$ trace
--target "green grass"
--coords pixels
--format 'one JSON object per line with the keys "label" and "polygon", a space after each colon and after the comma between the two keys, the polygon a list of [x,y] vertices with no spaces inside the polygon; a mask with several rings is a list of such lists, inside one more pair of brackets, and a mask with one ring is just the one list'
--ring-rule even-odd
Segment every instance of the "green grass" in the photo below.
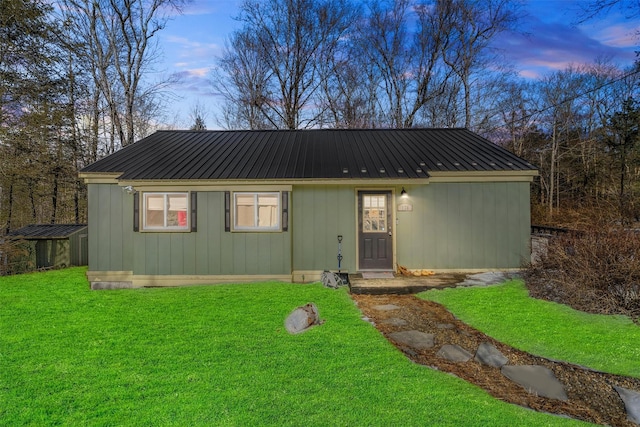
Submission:
{"label": "green grass", "polygon": [[[335,292],[319,285],[263,284],[104,291],[89,291],[83,268],[0,278],[0,425],[35,425],[143,425],[147,426],[252,425],[346,425],[405,426],[420,425],[572,425],[578,422],[527,410],[495,400],[480,389],[452,376],[411,363],[364,320],[344,289]],[[294,337],[284,330],[284,318],[297,306],[314,301],[326,323]]]}
{"label": "green grass", "polygon": [[601,315],[589,314],[572,309],[567,306],[529,297],[523,282],[518,280],[495,286],[433,290],[421,293],[419,297],[443,304],[458,318],[496,339],[519,349],[544,357],[561,360],[616,374],[640,377],[640,328],[625,316]]}

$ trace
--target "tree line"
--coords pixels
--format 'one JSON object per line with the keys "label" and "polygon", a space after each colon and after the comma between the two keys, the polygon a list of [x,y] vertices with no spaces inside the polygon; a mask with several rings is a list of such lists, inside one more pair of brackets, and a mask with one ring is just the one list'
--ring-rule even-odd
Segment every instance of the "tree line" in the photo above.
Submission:
{"label": "tree line", "polygon": [[76,174],[79,169],[152,132],[158,124],[154,120],[162,108],[164,91],[173,82],[167,78],[153,79],[154,59],[158,53],[157,33],[164,28],[170,15],[184,7],[185,0],[0,0],[0,225],[2,234],[30,223],[77,223],[86,221],[86,190]]}
{"label": "tree line", "polygon": [[[534,184],[533,199],[535,220],[554,222],[565,208],[591,206],[618,220],[633,220],[640,216],[638,124],[640,120],[637,65],[622,68],[606,58],[596,58],[592,64],[577,64],[534,80],[521,77],[494,43],[499,35],[517,31],[524,18],[524,2],[509,0],[243,0],[238,11],[238,29],[228,36],[228,43],[211,77],[212,87],[222,101],[221,128],[242,129],[466,127],[503,146],[538,166],[541,174]],[[157,35],[167,24],[170,16],[189,6],[187,0],[0,0],[0,234],[30,223],[82,222],[86,220],[86,190],[77,177],[78,169],[156,130],[173,79],[159,76],[154,61],[158,54]],[[591,19],[620,1],[594,2],[584,13]],[[193,128],[203,129],[201,105],[192,113]]]}
{"label": "tree line", "polygon": [[[593,64],[576,64],[534,80],[522,78],[493,43],[499,34],[516,32],[523,20],[523,3],[509,0],[464,0],[430,1],[394,0],[356,3],[345,0],[244,0],[237,20],[243,25],[232,34],[213,79],[213,86],[225,99],[221,125],[227,128],[290,129],[321,127],[356,128],[464,127],[475,131],[539,166],[540,176],[534,185],[534,216],[537,221],[555,221],[562,206],[588,206],[620,219],[631,220],[640,218],[638,154],[638,65],[619,67],[606,58],[594,58]],[[584,19],[595,17],[617,5],[637,15],[639,7],[615,0],[585,4]]]}

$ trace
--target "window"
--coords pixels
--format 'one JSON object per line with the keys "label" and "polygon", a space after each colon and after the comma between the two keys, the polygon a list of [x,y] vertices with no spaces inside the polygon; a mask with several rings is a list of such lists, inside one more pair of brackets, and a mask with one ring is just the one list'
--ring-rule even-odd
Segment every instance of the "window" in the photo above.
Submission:
{"label": "window", "polygon": [[269,231],[280,231],[280,193],[259,193],[237,192],[233,194],[233,208],[234,230]]}
{"label": "window", "polygon": [[186,231],[190,230],[189,219],[189,193],[143,193],[143,230],[165,230]]}
{"label": "window", "polygon": [[363,232],[368,233],[386,232],[386,227],[387,214],[386,205],[386,195],[363,195],[363,203],[364,207],[363,212]]}

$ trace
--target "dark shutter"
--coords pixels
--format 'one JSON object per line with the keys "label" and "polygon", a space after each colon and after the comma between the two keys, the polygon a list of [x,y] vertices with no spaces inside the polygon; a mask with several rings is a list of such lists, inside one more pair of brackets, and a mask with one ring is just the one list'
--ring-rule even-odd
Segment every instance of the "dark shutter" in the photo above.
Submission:
{"label": "dark shutter", "polygon": [[288,231],[288,200],[288,196],[289,192],[285,191],[283,192],[282,193],[282,231]]}
{"label": "dark shutter", "polygon": [[191,232],[196,232],[197,230],[197,192],[191,192],[190,195],[190,207],[191,213],[190,211],[191,219]]}
{"label": "dark shutter", "polygon": [[134,232],[138,232],[140,227],[139,228],[140,215],[139,198],[139,194],[140,193],[136,192],[133,195],[133,205],[134,203],[133,212],[133,230]]}
{"label": "dark shutter", "polygon": [[225,221],[225,232],[230,232],[231,230],[230,220],[231,220],[230,216],[231,204],[230,197],[230,193],[231,192],[227,191],[224,194],[224,200],[225,204],[224,209],[225,209],[224,213]]}

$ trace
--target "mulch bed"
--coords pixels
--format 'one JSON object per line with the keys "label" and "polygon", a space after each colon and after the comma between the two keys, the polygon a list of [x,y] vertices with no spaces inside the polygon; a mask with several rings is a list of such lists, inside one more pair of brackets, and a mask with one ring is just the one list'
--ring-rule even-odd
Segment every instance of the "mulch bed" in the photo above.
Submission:
{"label": "mulch bed", "polygon": [[[412,295],[351,295],[363,313],[385,337],[394,332],[409,330],[418,330],[435,335],[435,345],[432,349],[418,350],[393,343],[409,358],[414,362],[453,374],[484,389],[495,398],[531,409],[570,417],[590,422],[615,426],[635,426],[627,418],[623,402],[612,386],[616,385],[630,389],[640,391],[640,379],[626,377],[598,372],[572,364],[537,357],[499,342],[458,320],[440,304],[420,299]],[[503,376],[498,368],[489,367],[473,360],[462,363],[451,362],[435,355],[443,344],[457,344],[473,354],[481,342],[490,342],[508,358],[511,365],[540,365],[549,368],[564,385],[569,399],[563,401],[532,395],[522,387]],[[407,325],[393,326],[382,322],[390,318],[400,318],[406,321]],[[372,307],[385,304],[393,304],[402,308],[390,311],[380,311]],[[447,323],[453,327],[443,328]]]}

